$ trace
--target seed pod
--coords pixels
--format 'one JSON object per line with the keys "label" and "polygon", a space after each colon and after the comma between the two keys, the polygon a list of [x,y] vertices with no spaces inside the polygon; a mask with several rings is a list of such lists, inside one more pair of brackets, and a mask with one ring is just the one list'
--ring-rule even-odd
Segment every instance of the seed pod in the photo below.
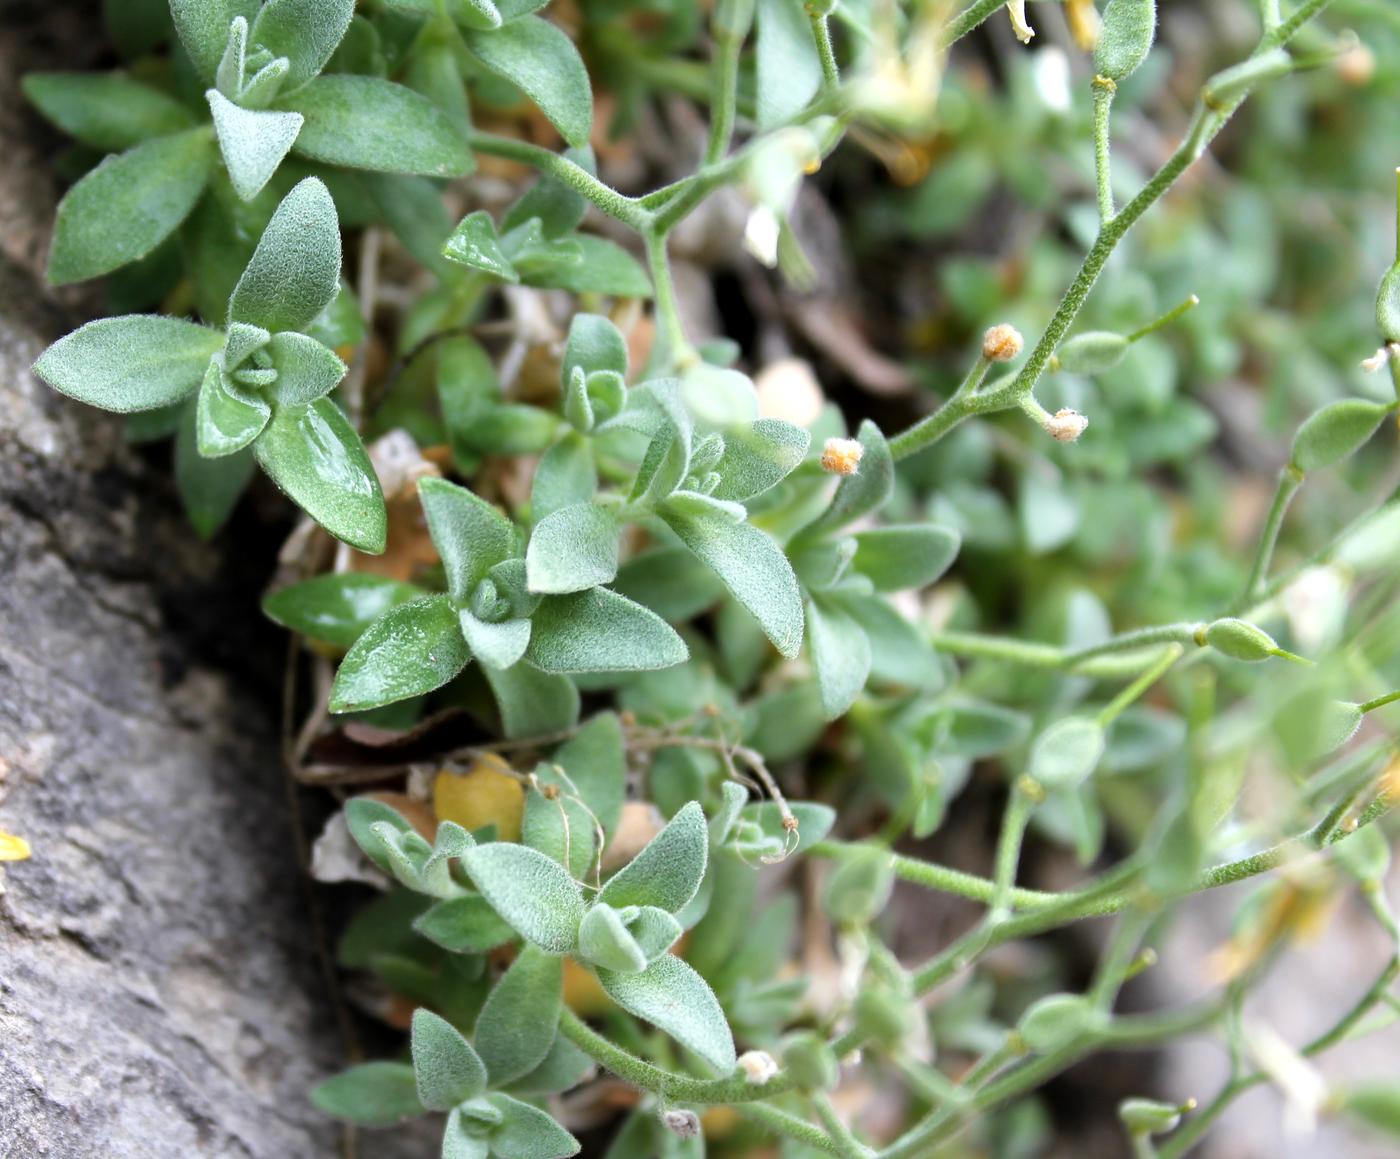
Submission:
{"label": "seed pod", "polygon": [[1061,369],[1075,374],[1097,374],[1112,369],[1120,363],[1127,353],[1129,342],[1124,336],[1109,331],[1087,331],[1073,337],[1060,346],[1056,356]]}
{"label": "seed pod", "polygon": [[1123,80],[1137,70],[1149,53],[1154,39],[1156,27],[1156,0],[1110,0],[1102,16],[1102,25],[1094,57],[1097,74],[1116,82]]}
{"label": "seed pod", "polygon": [[838,1063],[829,1045],[818,1035],[808,1030],[793,1036],[785,1048],[783,1058],[789,1073],[799,1089],[809,1091],[828,1090],[835,1086],[839,1077]]}
{"label": "seed pod", "polygon": [[1378,291],[1376,306],[1376,319],[1378,328],[1386,344],[1400,342],[1400,260],[1384,275]]}
{"label": "seed pod", "polygon": [[1105,1016],[1082,995],[1062,993],[1047,996],[1032,1004],[1021,1019],[1018,1030],[1025,1043],[1031,1050],[1041,1054],[1051,1053],[1091,1033],[1102,1025]]}
{"label": "seed pod", "polygon": [[1354,453],[1371,437],[1392,406],[1362,399],[1345,399],[1322,408],[1303,423],[1294,438],[1291,461],[1296,470],[1306,473],[1333,465]]}
{"label": "seed pod", "polygon": [[1132,1136],[1160,1134],[1174,1130],[1180,1121],[1183,1110],[1182,1106],[1141,1098],[1129,1098],[1120,1103],[1117,1114]]}
{"label": "seed pod", "polygon": [[1274,639],[1257,626],[1236,618],[1223,618],[1213,622],[1205,629],[1204,636],[1206,644],[1228,657],[1245,662],[1258,662],[1279,654],[1280,650]]}
{"label": "seed pod", "polygon": [[1255,85],[1288,74],[1294,67],[1292,58],[1284,48],[1275,48],[1219,72],[1207,82],[1203,92],[1203,99],[1208,108],[1218,109],[1246,96]]}

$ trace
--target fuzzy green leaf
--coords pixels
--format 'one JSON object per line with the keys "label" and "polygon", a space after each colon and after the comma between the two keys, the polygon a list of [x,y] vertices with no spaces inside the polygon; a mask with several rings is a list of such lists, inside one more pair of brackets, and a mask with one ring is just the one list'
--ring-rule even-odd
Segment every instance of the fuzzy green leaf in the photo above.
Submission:
{"label": "fuzzy green leaf", "polygon": [[286,57],[290,66],[284,84],[287,91],[299,87],[320,73],[335,51],[350,25],[355,9],[355,0],[269,0],[261,8],[252,24],[250,38],[251,44],[267,49],[273,57]]}
{"label": "fuzzy green leaf", "polygon": [[570,144],[579,146],[587,144],[591,132],[593,112],[592,93],[587,72],[575,46],[561,29],[541,18],[529,16],[490,32],[466,31],[464,36],[467,46],[486,68],[510,81],[534,102]]}
{"label": "fuzzy green leaf", "polygon": [[462,637],[456,614],[446,596],[424,597],[390,609],[363,632],[340,665],[331,691],[330,710],[337,713],[371,708],[430,692],[454,678],[470,661],[470,654]]}
{"label": "fuzzy green leaf", "polygon": [[297,153],[318,161],[360,169],[438,177],[464,176],[472,170],[472,157],[450,117],[428,99],[402,85],[375,77],[334,74],[317,77],[297,92],[278,101],[278,108],[303,114],[305,123],[294,147]]}
{"label": "fuzzy green leaf", "polygon": [[609,838],[617,827],[626,793],[626,770],[625,751],[621,725],[615,714],[609,712],[596,715],[554,753],[553,762],[562,768]]}
{"label": "fuzzy green leaf", "polygon": [[558,594],[577,592],[611,581],[617,575],[619,546],[617,522],[613,512],[589,502],[567,506],[545,517],[532,532],[526,555],[529,591]]}
{"label": "fuzzy green leaf", "polygon": [[466,600],[491,567],[510,556],[514,550],[514,528],[511,522],[493,506],[466,489],[441,479],[428,477],[419,482],[419,495],[433,540],[442,558],[451,597],[458,603]]}
{"label": "fuzzy green leaf", "polygon": [[534,1070],[508,1086],[511,1092],[536,1095],[560,1093],[571,1089],[587,1079],[596,1071],[593,1059],[560,1034],[555,1040],[544,1060]]}
{"label": "fuzzy green leaf", "polygon": [[301,114],[280,111],[245,109],[229,100],[216,89],[209,89],[206,94],[223,158],[235,191],[244,201],[251,201],[263,189],[291,148],[303,124]]}
{"label": "fuzzy green leaf", "polygon": [[149,315],[129,315],[90,322],[51,345],[34,364],[34,372],[57,391],[90,405],[119,413],[153,410],[182,401],[198,388],[212,357],[224,343],[221,332],[180,319]]}
{"label": "fuzzy green leaf", "polygon": [[1092,774],[1104,752],[1106,738],[1104,728],[1092,718],[1070,716],[1055,721],[1037,737],[1032,748],[1027,772],[1031,778],[1051,790],[1075,788]]}
{"label": "fuzzy green leaf", "polygon": [[478,210],[464,217],[448,239],[443,249],[444,256],[457,263],[510,283],[518,283],[521,278],[501,248],[500,239],[490,214],[483,210]]}
{"label": "fuzzy green leaf", "polygon": [[275,484],[333,536],[363,551],[376,555],[384,550],[387,530],[387,516],[379,481],[359,436],[335,403],[323,398],[303,407],[280,408],[254,446],[258,462]]}
{"label": "fuzzy green leaf", "polygon": [[563,958],[527,944],[488,996],[475,1025],[474,1038],[489,1071],[492,1087],[499,1087],[529,1073],[543,1061],[556,1037],[563,1000]]}
{"label": "fuzzy green leaf", "polygon": [[268,397],[281,406],[306,405],[330,393],[346,375],[347,367],[333,351],[315,339],[300,333],[288,331],[273,335],[266,349],[278,377],[267,389]]}
{"label": "fuzzy green leaf", "polygon": [[848,710],[862,690],[871,670],[871,645],[863,629],[839,607],[814,600],[807,601],[807,636],[824,712],[828,720],[834,720]]}
{"label": "fuzzy green leaf", "polygon": [[525,663],[519,663],[508,669],[498,670],[487,667],[483,670],[491,686],[500,710],[503,732],[510,739],[545,735],[569,728],[577,721],[580,704],[578,689],[566,676],[543,672]]}
{"label": "fuzzy green leaf", "polygon": [[414,585],[370,573],[352,572],[326,574],[282,588],[263,599],[262,610],[267,616],[285,628],[333,646],[348,649],[373,622],[389,610],[426,593]]}
{"label": "fuzzy green leaf", "polygon": [[495,622],[481,620],[465,608],[459,611],[461,630],[474,657],[484,666],[498,670],[510,668],[522,658],[532,635],[531,621],[524,617]]}
{"label": "fuzzy green leaf", "polygon": [[787,121],[804,109],[821,85],[822,71],[810,20],[800,0],[758,0],[756,15],[756,76],[757,120],[760,129],[767,129]]}
{"label": "fuzzy green leaf", "polygon": [[423,1113],[424,1108],[419,1100],[413,1066],[387,1061],[375,1061],[350,1068],[315,1087],[309,1095],[313,1104],[325,1114],[363,1126],[376,1127],[392,1126]]}
{"label": "fuzzy green leaf", "polygon": [[475,1049],[452,1024],[433,1012],[421,1008],[413,1012],[411,1042],[413,1063],[419,1100],[427,1110],[445,1111],[481,1093],[486,1084],[487,1071]]}
{"label": "fuzzy green leaf", "polygon": [[256,18],[260,0],[170,0],[170,10],[176,31],[182,44],[205,83],[212,83],[228,42],[230,26],[235,17],[241,16],[250,23]]}
{"label": "fuzzy green leaf", "polygon": [[21,79],[21,88],[26,98],[49,120],[82,143],[105,152],[121,152],[150,138],[178,132],[193,126],[196,120],[186,107],[168,95],[119,73],[29,72]]}
{"label": "fuzzy green leaf", "polygon": [[894,490],[894,464],[886,440],[876,425],[867,420],[861,423],[858,436],[863,452],[857,473],[842,478],[827,509],[801,532],[801,539],[806,540],[837,530],[882,507]]}
{"label": "fuzzy green leaf", "polygon": [[715,499],[745,501],[774,487],[802,462],[810,444],[810,434],[801,428],[779,419],[761,418],[745,428],[727,430],[724,435],[725,452],[715,468],[721,480],[711,494]]}
{"label": "fuzzy green leaf", "polygon": [[549,449],[540,460],[533,479],[531,497],[531,514],[536,521],[541,521],[553,513],[571,505],[589,502],[597,490],[598,478],[592,444],[589,439],[575,432],[569,432]]}
{"label": "fuzzy green leaf", "polygon": [[562,865],[578,880],[588,880],[593,868],[597,851],[597,822],[584,803],[570,795],[567,784],[560,784],[561,794],[551,799],[538,791],[527,794],[522,830],[522,842],[544,853]]}
{"label": "fuzzy green leaf", "polygon": [[567,384],[575,367],[580,367],[587,373],[603,370],[613,371],[625,377],[628,369],[628,350],[622,334],[609,318],[597,314],[578,313],[571,321],[561,372],[562,381]]}
{"label": "fuzzy green leaf", "polygon": [[579,955],[598,968],[621,973],[638,973],[645,969],[648,962],[646,955],[628,930],[622,913],[605,902],[599,901],[589,909],[580,926],[579,937]]}
{"label": "fuzzy green leaf", "polygon": [[735,598],[753,615],[780,653],[791,659],[800,651],[803,631],[803,608],[796,578],[782,549],[763,532],[744,521],[735,521],[718,501],[697,494],[679,493],[672,495],[661,508],[659,513],[686,546],[718,575]]}
{"label": "fuzzy green leaf", "polygon": [[527,285],[564,290],[576,294],[604,294],[620,298],[649,299],[652,295],[652,285],[646,270],[629,252],[610,240],[588,234],[576,234],[570,240],[579,255],[575,261],[553,264],[534,272],[521,271],[521,280]]}
{"label": "fuzzy green leaf", "polygon": [[624,1009],[664,1031],[720,1072],[726,1074],[734,1068],[736,1061],[733,1039],[722,1009],[709,986],[691,967],[673,955],[663,954],[640,973],[597,972],[604,990]]}
{"label": "fuzzy green leaf", "polygon": [[415,931],[449,952],[469,954],[482,954],[514,939],[516,933],[494,910],[484,898],[477,894],[440,900],[415,920],[413,926]]}
{"label": "fuzzy green leaf", "polygon": [[303,330],[320,315],[338,292],[341,266],[341,242],[336,207],[326,186],[314,177],[300,181],[282,200],[266,226],[250,261],[239,279],[229,303],[229,320],[257,325],[270,332]]}
{"label": "fuzzy green leaf", "polygon": [[1310,472],[1334,465],[1360,449],[1370,438],[1388,413],[1394,409],[1395,403],[1385,404],[1362,399],[1347,399],[1327,405],[1308,418],[1299,428],[1293,441],[1292,463],[1300,472]]}
{"label": "fuzzy green leaf", "polygon": [[244,392],[227,381],[217,358],[210,361],[198,395],[196,428],[198,452],[205,457],[215,458],[234,453],[250,445],[266,426],[271,416],[271,407],[266,400],[256,395]]}
{"label": "fuzzy green leaf", "polygon": [[857,549],[851,566],[871,580],[877,591],[888,592],[921,588],[933,582],[944,573],[956,557],[961,545],[961,536],[954,530],[927,524],[882,527],[856,534]]}
{"label": "fuzzy green leaf", "polygon": [[256,471],[256,464],[251,448],[217,459],[206,458],[198,453],[196,427],[196,405],[192,401],[183,407],[175,445],[175,476],[178,492],[190,522],[201,539],[209,539],[226,522]]}
{"label": "fuzzy green leaf", "polygon": [[110,156],[71,187],[59,204],[48,264],[48,279],[57,286],[96,277],[147,256],[186,219],[199,199],[208,180],[214,157],[214,144],[208,129],[194,129],[149,140],[119,155]]}
{"label": "fuzzy green leaf", "polygon": [[476,846],[465,853],[462,862],[473,882],[501,917],[525,939],[551,954],[567,954],[576,946],[578,927],[584,912],[584,904],[578,885],[563,867],[542,853],[524,846],[500,842]]}
{"label": "fuzzy green leaf", "polygon": [[597,900],[618,908],[629,906],[654,906],[672,913],[679,911],[694,897],[704,876],[708,858],[708,830],[700,803],[692,801],[683,807],[660,832],[621,870],[606,883]]}
{"label": "fuzzy green leaf", "polygon": [[1146,58],[1151,48],[1156,28],[1156,0],[1110,0],[1102,15],[1102,25],[1094,55],[1095,72],[1115,82],[1120,82],[1136,71]]}
{"label": "fuzzy green leaf", "polygon": [[581,1151],[580,1143],[547,1113],[531,1105],[501,1093],[491,1093],[486,1099],[502,1116],[501,1125],[492,1132],[489,1142],[492,1153],[499,1159],[567,1159]]}
{"label": "fuzzy green leaf", "polygon": [[597,587],[578,593],[545,597],[532,618],[532,636],[525,658],[544,672],[567,673],[615,671],[643,671],[665,668],[685,662],[689,655],[686,645],[673,628],[653,612],[605,588]]}

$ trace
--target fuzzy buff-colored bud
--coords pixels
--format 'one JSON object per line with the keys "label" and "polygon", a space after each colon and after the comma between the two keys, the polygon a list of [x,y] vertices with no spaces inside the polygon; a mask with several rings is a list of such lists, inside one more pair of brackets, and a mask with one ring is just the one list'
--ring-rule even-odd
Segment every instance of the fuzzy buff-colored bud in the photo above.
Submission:
{"label": "fuzzy buff-colored bud", "polygon": [[738,1057],[738,1065],[750,1082],[763,1084],[771,1080],[778,1072],[778,1066],[772,1055],[760,1050],[751,1050]]}
{"label": "fuzzy buff-colored bud", "polygon": [[1058,411],[1044,422],[1044,429],[1056,440],[1062,442],[1076,442],[1090,423],[1087,417],[1071,409],[1065,408]]}
{"label": "fuzzy buff-colored bud", "polygon": [[669,1132],[682,1139],[688,1139],[697,1138],[701,1133],[701,1123],[698,1115],[693,1111],[681,1109],[663,1111],[660,1117],[663,1124]]}
{"label": "fuzzy buff-colored bud", "polygon": [[863,446],[855,439],[830,438],[825,443],[820,462],[823,471],[841,476],[849,476],[857,473],[864,450]]}
{"label": "fuzzy buff-colored bud", "polygon": [[988,329],[984,335],[982,347],[983,357],[992,362],[1007,362],[1016,358],[1024,348],[1024,339],[1020,332],[1014,327],[1008,324],[999,324]]}

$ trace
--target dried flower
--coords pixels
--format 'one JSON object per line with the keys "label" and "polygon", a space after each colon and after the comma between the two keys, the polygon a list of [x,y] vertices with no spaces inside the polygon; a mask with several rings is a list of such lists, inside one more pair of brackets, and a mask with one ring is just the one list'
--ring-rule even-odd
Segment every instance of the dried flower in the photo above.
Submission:
{"label": "dried flower", "polygon": [[1024,44],[1029,43],[1035,36],[1035,30],[1028,24],[1025,9],[1025,0],[1010,0],[1007,7],[1011,22],[1013,31],[1019,41]]}
{"label": "dried flower", "polygon": [[668,1131],[682,1139],[689,1139],[698,1137],[701,1133],[701,1125],[699,1117],[694,1111],[683,1109],[664,1111],[659,1118]]}
{"label": "dried flower", "polygon": [[1013,326],[1003,323],[989,328],[984,335],[982,347],[982,356],[991,362],[1008,362],[1018,357],[1024,347],[1024,339],[1020,332]]}
{"label": "dried flower", "polygon": [[774,1058],[765,1051],[753,1050],[746,1052],[738,1058],[737,1063],[750,1082],[764,1084],[771,1080],[778,1072],[779,1068]]}
{"label": "dried flower", "polygon": [[1088,426],[1089,421],[1087,417],[1072,409],[1062,408],[1044,422],[1044,429],[1058,442],[1076,442]]}
{"label": "dried flower", "polygon": [[841,476],[848,476],[856,474],[865,448],[855,439],[829,438],[825,443],[820,462],[823,471]]}

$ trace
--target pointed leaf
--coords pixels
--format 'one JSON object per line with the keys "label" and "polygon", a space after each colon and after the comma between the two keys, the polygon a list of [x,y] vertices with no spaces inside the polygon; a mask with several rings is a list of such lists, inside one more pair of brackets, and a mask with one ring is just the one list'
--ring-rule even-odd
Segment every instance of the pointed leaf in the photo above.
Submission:
{"label": "pointed leaf", "polygon": [[262,605],[263,613],[285,628],[335,646],[348,649],[373,622],[389,610],[425,594],[421,588],[383,576],[353,571],[326,574],[284,587],[264,598]]}
{"label": "pointed leaf", "polygon": [[203,540],[211,537],[227,520],[257,469],[251,448],[217,459],[205,458],[198,453],[196,428],[197,404],[192,400],[183,407],[175,447],[175,477],[180,498],[192,525]]}
{"label": "pointed leaf", "polygon": [[462,862],[473,882],[501,917],[525,939],[551,954],[569,953],[576,946],[578,926],[584,914],[584,904],[578,885],[563,867],[545,855],[525,846],[498,842],[478,846],[467,851]]}
{"label": "pointed leaf", "polygon": [[593,112],[591,87],[585,67],[573,43],[560,28],[538,17],[529,16],[490,32],[465,31],[464,38],[469,49],[488,69],[512,82],[535,103],[569,143],[576,146],[587,144],[591,132]]}
{"label": "pointed leaf", "polygon": [[827,509],[800,533],[802,539],[807,540],[838,529],[880,508],[892,494],[894,482],[894,464],[886,440],[876,425],[866,419],[861,425],[858,438],[863,450],[857,473],[842,478]]}
{"label": "pointed leaf", "polygon": [[170,0],[170,11],[180,41],[205,82],[213,82],[228,41],[230,26],[235,17],[241,16],[250,23],[256,16],[260,0]]}
{"label": "pointed leaf", "polygon": [[330,192],[318,178],[307,178],[298,183],[282,200],[269,222],[229,301],[229,320],[253,324],[272,332],[304,330],[320,315],[338,292],[341,266],[341,245],[338,217]]}
{"label": "pointed leaf", "polygon": [[756,77],[757,119],[760,129],[767,129],[787,121],[804,109],[821,86],[822,72],[810,21],[800,0],[758,0],[756,15]]}
{"label": "pointed leaf", "polygon": [[489,1071],[491,1085],[497,1088],[529,1073],[545,1059],[556,1037],[563,1000],[563,958],[527,944],[506,973],[490,992],[476,1022],[474,1038]]}
{"label": "pointed leaf", "polygon": [[485,666],[496,669],[507,669],[519,661],[525,652],[532,634],[531,621],[525,618],[510,619],[500,622],[490,622],[479,619],[466,608],[459,612],[462,632],[475,658]]}
{"label": "pointed leaf", "polygon": [[649,299],[652,295],[652,284],[646,270],[632,254],[608,239],[588,234],[576,234],[572,240],[578,254],[576,261],[548,266],[537,272],[520,271],[524,284],[564,290],[577,294],[604,294],[621,298]]}
{"label": "pointed leaf", "polygon": [[529,591],[545,593],[566,593],[579,592],[611,581],[617,574],[619,545],[617,519],[611,511],[589,502],[567,506],[545,517],[536,527],[530,538],[526,558]]}
{"label": "pointed leaf", "polygon": [[418,1098],[414,1070],[407,1064],[385,1061],[376,1061],[356,1066],[322,1083],[312,1090],[310,1097],[313,1104],[325,1114],[364,1126],[392,1126],[423,1113],[424,1108]]}
{"label": "pointed leaf", "polygon": [[377,620],[361,635],[340,665],[331,693],[330,710],[335,713],[368,709],[432,691],[456,677],[471,658],[461,634],[455,611],[445,596],[428,596],[393,608]]}
{"label": "pointed leaf", "polygon": [[264,187],[291,148],[303,123],[301,114],[268,110],[244,109],[226,98],[216,89],[209,89],[206,93],[222,155],[235,191],[244,201],[251,201]]}
{"label": "pointed leaf", "polygon": [[511,283],[519,283],[519,275],[502,250],[495,225],[489,213],[479,209],[463,218],[449,238],[443,250],[444,255],[453,261]]}
{"label": "pointed leaf", "polygon": [[603,587],[573,594],[545,597],[533,617],[532,637],[525,658],[543,671],[562,673],[620,671],[642,671],[665,668],[685,662],[689,655],[688,647],[672,627],[649,610]]}
{"label": "pointed leaf", "polygon": [[303,334],[287,331],[273,335],[266,349],[277,375],[276,379],[267,389],[268,397],[281,406],[306,405],[330,393],[346,375],[347,367],[333,351],[315,339]]}
{"label": "pointed leaf", "polygon": [[491,1093],[486,1100],[502,1114],[502,1123],[490,1136],[490,1149],[497,1159],[566,1159],[579,1153],[582,1145],[547,1113],[531,1105],[501,1093]]}
{"label": "pointed leaf", "polygon": [[643,972],[634,974],[599,971],[599,979],[605,991],[624,1009],[664,1031],[725,1075],[737,1065],[733,1039],[722,1009],[709,986],[689,965],[668,953],[658,958]]}
{"label": "pointed leaf", "polygon": [[567,677],[543,672],[523,662],[503,671],[487,667],[483,670],[498,702],[504,734],[511,739],[546,735],[571,727],[578,718],[580,702],[578,690]]}
{"label": "pointed leaf", "polygon": [[51,345],[34,364],[34,372],[61,393],[104,410],[125,413],[152,410],[180,402],[197,390],[212,357],[224,343],[221,332],[180,319],[149,315],[129,315],[90,322]]}
{"label": "pointed leaf", "polygon": [[532,1071],[510,1085],[509,1090],[517,1093],[540,1094],[554,1094],[570,1090],[592,1076],[596,1070],[593,1060],[565,1037],[558,1035],[545,1059]]}
{"label": "pointed leaf", "polygon": [[953,562],[961,545],[961,536],[953,529],[924,524],[876,528],[856,534],[857,550],[851,566],[872,581],[877,591],[888,592],[921,588],[937,580]]}
{"label": "pointed leaf", "polygon": [[428,477],[419,481],[419,494],[431,535],[441,557],[447,576],[449,591],[454,601],[460,603],[468,598],[492,566],[509,557],[514,550],[514,528],[510,521],[494,507],[465,488],[437,478]]}
{"label": "pointed leaf", "polygon": [[207,127],[151,139],[119,155],[109,156],[68,190],[58,207],[48,265],[48,279],[57,286],[96,277],[147,256],[185,220],[204,191],[214,160],[214,144]]}
{"label": "pointed leaf", "polygon": [[809,600],[807,604],[807,636],[825,715],[829,721],[836,719],[848,710],[864,687],[871,668],[871,646],[864,630],[838,607]]}
{"label": "pointed leaf", "polygon": [[575,367],[582,368],[586,375],[601,370],[612,370],[625,377],[628,369],[628,354],[625,339],[614,323],[603,315],[579,313],[571,321],[561,372],[562,381],[567,384]]}
{"label": "pointed leaf", "polygon": [[716,468],[721,481],[711,494],[715,499],[744,501],[771,489],[801,463],[810,445],[810,434],[801,428],[779,419],[760,418],[748,427],[725,431],[725,451]]}
{"label": "pointed leaf", "polygon": [[637,973],[645,969],[648,963],[647,956],[628,930],[620,912],[601,900],[590,908],[580,925],[578,954],[592,965],[612,972]]}
{"label": "pointed leaf", "polygon": [[209,459],[232,454],[248,446],[263,430],[271,417],[271,407],[265,399],[241,391],[227,383],[218,359],[211,359],[198,395],[196,428],[198,452]]}
{"label": "pointed leaf", "polygon": [[[583,802],[565,794],[569,791],[567,785],[554,785],[562,791],[552,799],[539,792],[532,792],[527,796],[522,831],[522,842],[546,854],[561,864],[578,880],[586,880],[591,876],[597,852],[597,821]],[[541,780],[548,774],[541,772]]]}
{"label": "pointed leaf", "polygon": [[253,447],[259,463],[276,485],[332,535],[363,551],[376,555],[384,550],[388,521],[379,480],[358,435],[335,403],[323,398],[305,407],[280,408]]}
{"label": "pointed leaf", "polygon": [[487,1080],[486,1068],[474,1048],[451,1023],[429,1010],[420,1008],[413,1014],[411,1046],[418,1096],[423,1106],[432,1111],[446,1111],[482,1092]]}
{"label": "pointed leaf", "polygon": [[355,0],[269,0],[262,7],[252,25],[250,39],[252,44],[266,49],[274,57],[286,57],[290,65],[284,87],[289,90],[299,87],[320,73],[343,38],[354,16]]}
{"label": "pointed leaf", "polygon": [[597,899],[619,909],[626,906],[655,906],[671,913],[679,911],[694,897],[704,876],[708,857],[708,831],[703,812],[698,802],[692,801],[683,807],[637,856],[607,882]]}
{"label": "pointed leaf", "polygon": [[414,930],[442,948],[454,953],[481,954],[514,940],[515,932],[490,906],[486,899],[477,894],[441,900],[413,921]]}
{"label": "pointed leaf", "polygon": [[28,72],[20,81],[24,96],[49,120],[79,141],[104,152],[121,152],[149,138],[175,133],[193,126],[196,120],[187,108],[172,97],[120,73]]}

